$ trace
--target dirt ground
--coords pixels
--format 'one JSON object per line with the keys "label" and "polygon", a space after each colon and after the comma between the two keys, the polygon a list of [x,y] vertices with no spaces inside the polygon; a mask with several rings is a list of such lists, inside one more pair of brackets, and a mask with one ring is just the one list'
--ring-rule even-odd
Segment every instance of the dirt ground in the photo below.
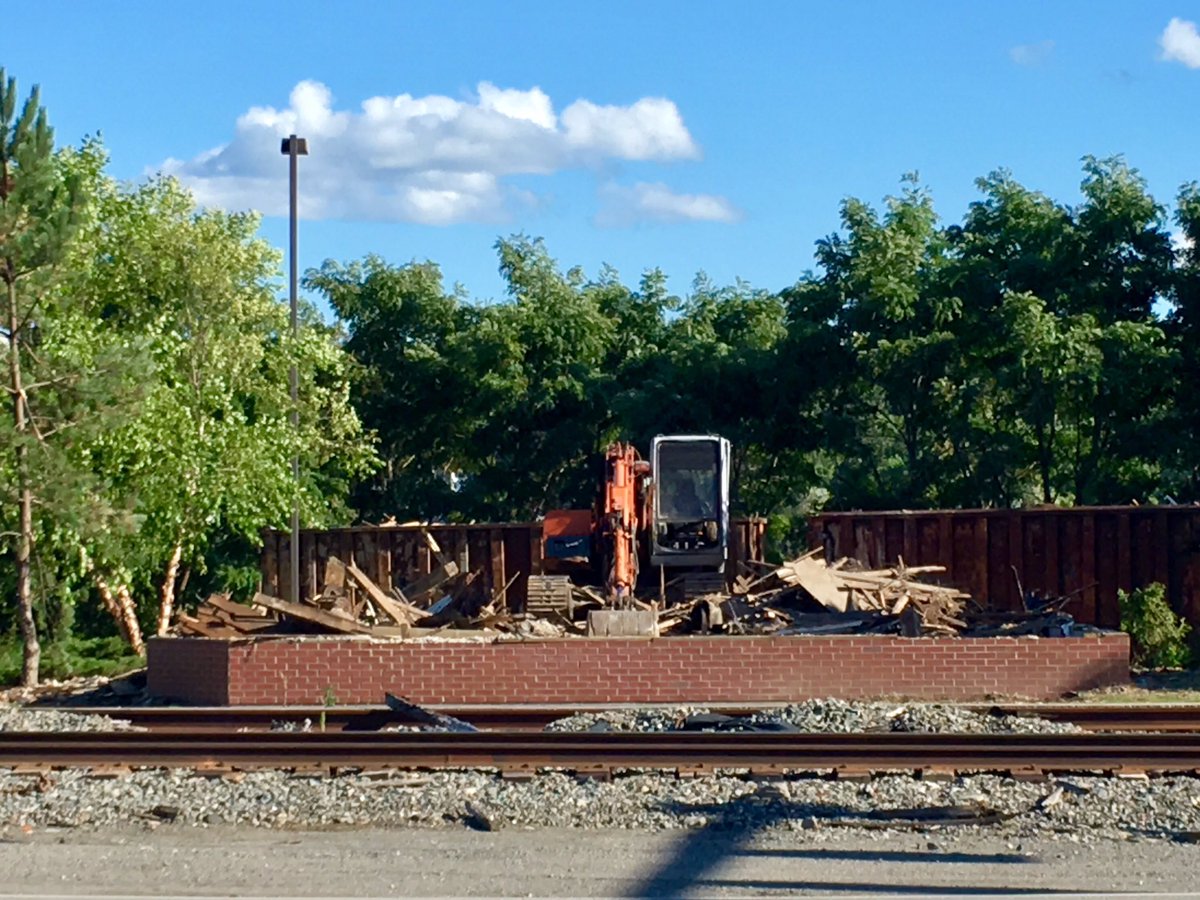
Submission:
{"label": "dirt ground", "polygon": [[968,895],[1095,892],[1185,892],[1200,890],[1200,846],[1148,841],[1080,845],[1064,840],[1011,842],[1004,839],[906,833],[877,840],[796,832],[749,836],[698,831],[652,834],[615,831],[519,830],[484,833],[462,830],[358,830],[295,832],[231,828],[163,827],[152,832],[138,827],[114,832],[72,831],[8,835],[0,839],[0,896],[152,895],[339,896],[682,896],[727,897],[817,894],[844,896],[871,893]]}

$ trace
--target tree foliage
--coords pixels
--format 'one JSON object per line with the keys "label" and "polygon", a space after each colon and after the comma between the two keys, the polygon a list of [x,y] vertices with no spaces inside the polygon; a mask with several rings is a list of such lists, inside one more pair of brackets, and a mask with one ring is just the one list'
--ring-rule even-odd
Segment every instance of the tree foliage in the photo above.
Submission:
{"label": "tree foliage", "polygon": [[[733,439],[738,508],[791,521],[823,505],[862,508],[1128,502],[1194,495],[1197,472],[1186,436],[1200,421],[1200,406],[1176,386],[1181,372],[1199,373],[1200,268],[1193,245],[1173,249],[1165,210],[1123,159],[1084,159],[1079,203],[1068,206],[1027,188],[1002,169],[978,180],[980,196],[958,223],[943,224],[929,191],[911,174],[880,209],[853,197],[841,204],[841,229],[816,243],[817,268],[777,294],[742,283],[719,286],[700,274],[685,297],[670,296],[661,272],[648,271],[634,289],[607,267],[594,278],[558,265],[541,242],[519,235],[496,244],[508,296],[498,303],[473,303],[460,288],[447,292],[434,262],[392,265],[377,257],[310,271],[306,284],[326,296],[348,334],[346,346],[360,364],[354,403],[379,435],[386,468],[355,495],[355,507],[367,517],[532,519],[555,505],[588,505],[594,487],[587,459],[618,436],[644,446],[655,433],[712,431]],[[1200,237],[1200,190],[1190,185],[1178,197],[1176,220],[1184,234]]]}
{"label": "tree foliage", "polygon": [[[171,179],[155,178],[139,185],[118,184],[104,173],[107,160],[97,140],[55,152],[36,91],[15,117],[15,85],[0,78],[0,186],[0,255],[6,288],[4,421],[0,428],[0,512],[7,537],[0,579],[11,602],[0,607],[0,627],[19,626],[25,645],[24,681],[37,681],[39,624],[56,643],[53,660],[69,645],[73,629],[102,636],[116,631],[137,652],[146,627],[161,631],[169,624],[176,597],[191,580],[194,589],[240,581],[242,572],[257,570],[255,551],[263,528],[286,526],[297,497],[305,525],[348,522],[350,484],[368,473],[375,463],[372,439],[349,401],[351,358],[313,308],[306,306],[297,335],[290,332],[287,305],[279,300],[279,254],[258,237],[256,216],[198,209],[190,195]],[[299,427],[293,427],[287,372],[294,363],[300,372]],[[292,477],[292,456],[301,459],[301,483]]]}

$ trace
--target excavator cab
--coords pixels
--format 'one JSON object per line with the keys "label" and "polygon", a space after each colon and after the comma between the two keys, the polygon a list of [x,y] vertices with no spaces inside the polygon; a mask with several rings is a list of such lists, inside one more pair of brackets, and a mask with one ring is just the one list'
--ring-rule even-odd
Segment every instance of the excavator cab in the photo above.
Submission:
{"label": "excavator cab", "polygon": [[730,444],[727,439],[713,435],[669,435],[654,437],[651,450],[653,517],[650,544],[651,565],[668,567],[702,567],[717,571],[723,570],[728,545],[730,478]]}

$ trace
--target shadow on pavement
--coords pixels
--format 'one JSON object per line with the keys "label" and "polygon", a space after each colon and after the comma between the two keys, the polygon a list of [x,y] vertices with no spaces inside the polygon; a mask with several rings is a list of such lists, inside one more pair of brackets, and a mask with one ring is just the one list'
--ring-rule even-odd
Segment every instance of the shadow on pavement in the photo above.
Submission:
{"label": "shadow on pavement", "polygon": [[977,853],[922,851],[883,851],[847,850],[816,848],[811,849],[756,848],[743,851],[742,855],[802,858],[817,860],[828,860],[902,862],[930,862],[972,864],[1018,864],[1036,862],[1029,855],[1015,853]]}
{"label": "shadow on pavement", "polygon": [[[676,802],[663,805],[675,815],[705,817],[706,823],[683,836],[672,854],[655,870],[631,886],[627,895],[652,897],[675,896],[694,890],[735,889],[763,892],[787,892],[929,894],[972,896],[992,894],[1040,894],[1071,893],[1054,889],[964,885],[904,884],[861,881],[814,881],[720,878],[716,873],[729,860],[736,857],[790,857],[815,860],[905,863],[984,864],[1021,864],[1035,861],[1022,854],[879,850],[842,850],[834,848],[759,849],[747,846],[757,833],[776,824],[806,817],[848,819],[878,820],[878,814],[861,814],[841,807],[793,804],[780,798],[751,794],[723,803],[690,805]],[[905,824],[921,827],[921,821],[910,821]]]}

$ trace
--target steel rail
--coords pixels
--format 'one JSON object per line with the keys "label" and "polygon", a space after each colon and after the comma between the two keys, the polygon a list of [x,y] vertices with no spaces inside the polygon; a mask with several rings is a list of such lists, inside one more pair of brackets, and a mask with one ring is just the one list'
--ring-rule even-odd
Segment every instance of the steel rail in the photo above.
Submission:
{"label": "steel rail", "polygon": [[481,732],[464,734],[398,732],[376,733],[226,733],[120,732],[96,733],[0,732],[0,767],[144,766],[210,768],[496,768],[508,773],[530,773],[545,767],[588,773],[643,768],[702,772],[717,769],[747,769],[757,772],[838,770],[867,771],[1152,772],[1200,772],[1200,735],[1180,734],[967,735],[875,733],[845,735],[758,733],[559,733]]}
{"label": "steel rail", "polygon": [[[374,730],[384,725],[405,723],[404,716],[385,707],[258,706],[236,707],[52,707],[56,710],[82,714],[98,714],[131,721],[135,725],[156,730],[199,730],[267,729],[274,723],[285,722],[300,724],[307,718],[314,729],[324,715],[327,730]],[[1200,732],[1200,704],[1095,704],[1061,703],[1022,704],[1002,703],[998,704],[961,704],[957,707],[983,713],[1041,717],[1052,721],[1069,722],[1090,731]],[[482,729],[540,731],[547,723],[581,712],[602,713],[617,706],[553,706],[510,704],[489,706],[432,705],[428,708],[465,720]],[[762,706],[713,704],[708,708],[731,715],[743,715],[771,708]]]}

